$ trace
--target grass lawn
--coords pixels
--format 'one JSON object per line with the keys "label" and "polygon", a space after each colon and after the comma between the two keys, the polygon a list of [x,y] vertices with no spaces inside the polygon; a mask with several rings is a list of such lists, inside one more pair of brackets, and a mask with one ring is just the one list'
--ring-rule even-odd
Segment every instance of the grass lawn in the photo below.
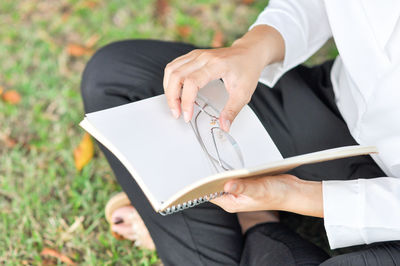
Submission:
{"label": "grass lawn", "polygon": [[[110,195],[120,190],[102,154],[96,147],[94,159],[79,173],[74,166],[73,151],[84,134],[78,125],[83,116],[79,84],[82,71],[93,51],[110,42],[130,38],[146,38],[187,41],[202,46],[217,44],[228,45],[245,31],[265,5],[265,1],[221,0],[182,1],[174,0],[107,0],[18,0],[14,1],[0,1],[0,86],[7,90],[15,90],[22,96],[19,104],[10,104],[0,100],[0,264],[15,265],[55,265],[63,263],[51,256],[40,256],[44,248],[52,249],[68,257],[78,264],[97,265],[122,265],[126,264],[151,265],[160,263],[155,253],[139,250],[128,241],[116,241],[110,234],[102,212]],[[336,55],[332,42],[310,62],[317,62]]]}

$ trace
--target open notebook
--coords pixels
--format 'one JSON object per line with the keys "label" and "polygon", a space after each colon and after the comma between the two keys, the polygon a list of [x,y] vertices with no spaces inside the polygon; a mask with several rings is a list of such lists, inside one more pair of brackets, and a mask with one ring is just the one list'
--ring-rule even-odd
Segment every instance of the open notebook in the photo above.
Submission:
{"label": "open notebook", "polygon": [[[192,126],[181,119],[175,120],[170,113],[165,96],[161,95],[143,100],[109,109],[86,114],[85,118],[80,124],[83,128],[112,152],[124,165],[141,188],[155,210],[163,214],[168,214],[191,207],[221,195],[224,183],[229,179],[254,177],[269,174],[283,173],[300,165],[328,160],[377,152],[375,147],[355,146],[345,147],[283,159],[269,135],[251,108],[246,105],[240,112],[232,125],[229,133],[239,145],[245,166],[238,169],[227,171],[215,168],[198,139]],[[199,91],[202,100],[211,102],[216,109],[222,110],[227,99],[227,95],[223,83],[218,80],[210,83]]]}

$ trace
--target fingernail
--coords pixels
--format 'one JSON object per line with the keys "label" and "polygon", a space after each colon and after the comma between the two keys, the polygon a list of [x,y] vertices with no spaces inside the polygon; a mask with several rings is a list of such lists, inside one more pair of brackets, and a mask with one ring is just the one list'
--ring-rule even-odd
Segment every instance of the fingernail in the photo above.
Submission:
{"label": "fingernail", "polygon": [[116,218],[113,218],[113,223],[116,224],[120,224],[124,222],[122,218],[118,217],[114,217]]}
{"label": "fingernail", "polygon": [[223,124],[226,132],[228,132],[230,129],[231,124],[230,120],[226,120],[228,119],[224,120]]}
{"label": "fingernail", "polygon": [[231,193],[232,193],[236,192],[237,188],[237,185],[238,184],[235,183],[231,184],[231,185],[228,192]]}
{"label": "fingernail", "polygon": [[179,118],[179,114],[177,110],[175,109],[171,109],[172,114],[175,119],[178,119]]}
{"label": "fingernail", "polygon": [[183,112],[184,120],[187,124],[190,120],[189,117],[189,113],[185,111]]}

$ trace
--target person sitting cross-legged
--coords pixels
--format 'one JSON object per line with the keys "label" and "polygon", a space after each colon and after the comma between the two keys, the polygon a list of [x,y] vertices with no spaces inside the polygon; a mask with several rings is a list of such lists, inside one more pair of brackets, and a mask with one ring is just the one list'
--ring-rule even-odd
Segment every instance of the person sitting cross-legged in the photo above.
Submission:
{"label": "person sitting cross-legged", "polygon": [[[400,2],[395,0],[382,1],[272,0],[247,33],[228,47],[217,49],[199,49],[189,44],[151,40],[129,40],[112,43],[99,50],[88,63],[82,77],[82,96],[86,112],[98,111],[165,93],[172,116],[189,121],[193,113],[193,103],[199,89],[212,80],[222,79],[230,97],[220,114],[219,122],[223,130],[228,131],[239,111],[246,103],[254,111],[284,157],[288,157],[341,146],[361,144],[378,146],[379,154],[372,156],[361,156],[300,167],[287,174],[250,179],[228,181],[223,189],[229,193],[210,202],[165,217],[155,212],[134,179],[115,156],[100,145],[125,194],[121,194],[107,206],[107,216],[115,232],[125,238],[137,241],[138,245],[156,250],[164,265],[400,265],[400,48]],[[332,249],[365,244],[359,250],[330,258],[325,252],[282,224],[273,210],[323,218],[329,244]],[[337,59],[312,67],[300,65],[321,47],[330,37],[334,37],[339,53]]]}

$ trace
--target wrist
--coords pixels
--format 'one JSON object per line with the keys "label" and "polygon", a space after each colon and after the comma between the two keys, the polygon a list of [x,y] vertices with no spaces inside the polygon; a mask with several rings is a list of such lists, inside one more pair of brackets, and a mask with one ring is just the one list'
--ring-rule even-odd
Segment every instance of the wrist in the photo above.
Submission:
{"label": "wrist", "polygon": [[246,49],[253,54],[255,58],[259,61],[262,68],[263,68],[272,63],[282,61],[284,56],[284,51],[285,47],[283,38],[281,34],[274,28],[270,26],[266,25],[258,25],[253,28],[240,38],[235,41],[232,45],[232,47],[238,47]]}
{"label": "wrist", "polygon": [[288,187],[289,187],[285,200],[282,207],[283,210],[304,215],[318,217],[323,218],[323,207],[322,186],[322,182],[302,180],[296,177],[288,181],[289,183]]}

